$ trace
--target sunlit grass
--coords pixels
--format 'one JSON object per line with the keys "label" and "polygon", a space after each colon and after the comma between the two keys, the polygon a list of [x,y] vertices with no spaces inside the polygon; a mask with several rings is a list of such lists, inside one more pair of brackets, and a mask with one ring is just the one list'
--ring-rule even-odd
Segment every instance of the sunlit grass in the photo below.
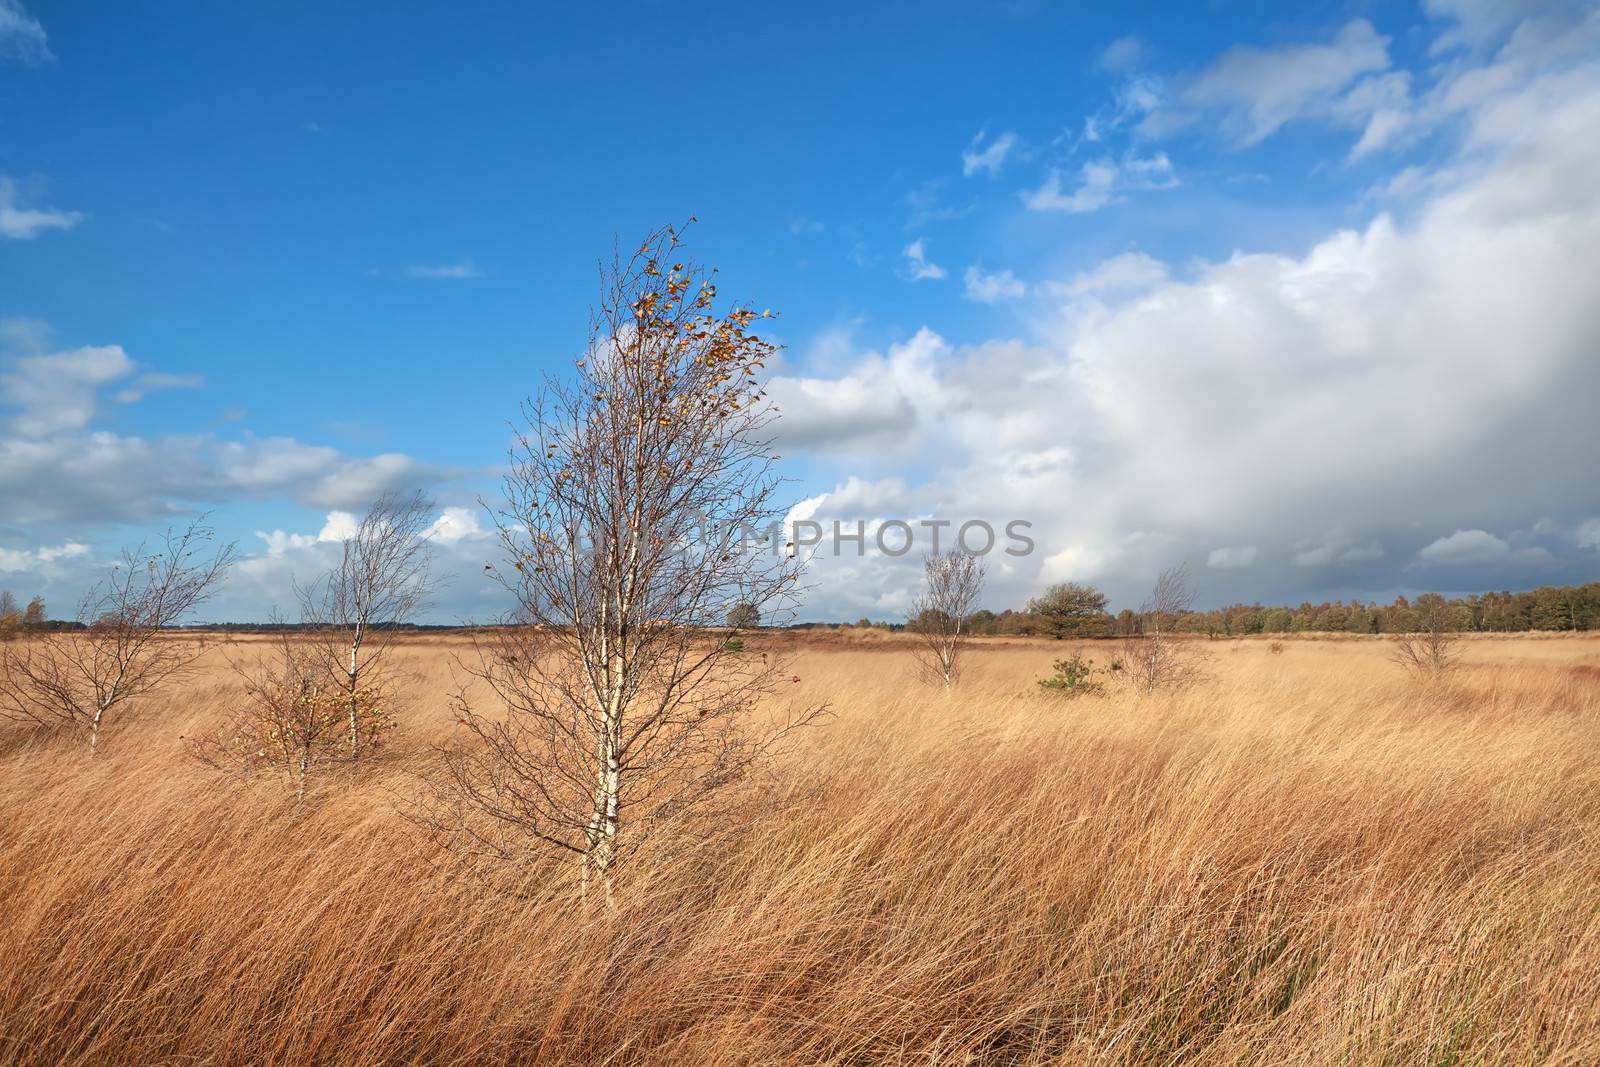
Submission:
{"label": "sunlit grass", "polygon": [[[1071,644],[992,640],[974,653],[953,696],[916,685],[903,644],[875,633],[800,643],[783,700],[829,702],[836,717],[804,734],[751,793],[745,816],[706,841],[660,840],[625,874],[616,911],[574,907],[556,871],[532,869],[521,894],[489,890],[421,847],[400,813],[436,743],[449,738],[450,641],[408,644],[421,704],[387,758],[355,779],[335,770],[300,804],[280,780],[236,785],[185,759],[182,735],[219,722],[239,690],[218,654],[205,673],[112,733],[93,762],[75,743],[8,738],[0,755],[0,1061],[22,1063],[525,1063],[1596,1064],[1600,1055],[1600,671],[1600,639],[1470,640],[1463,672],[1442,686],[1406,679],[1376,640],[1204,642],[1210,681],[1182,697],[1056,697],[1035,684]],[[751,655],[792,638],[751,639]]]}

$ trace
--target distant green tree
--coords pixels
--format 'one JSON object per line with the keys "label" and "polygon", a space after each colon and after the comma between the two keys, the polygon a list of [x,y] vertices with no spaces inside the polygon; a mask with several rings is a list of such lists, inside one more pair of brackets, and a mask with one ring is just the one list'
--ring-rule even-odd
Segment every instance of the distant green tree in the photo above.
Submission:
{"label": "distant green tree", "polygon": [[1052,585],[1044,594],[1031,600],[1028,605],[1028,612],[1038,617],[1045,631],[1055,638],[1095,636],[1110,636],[1110,621],[1105,612],[1108,599],[1104,593],[1091,585],[1073,582]]}

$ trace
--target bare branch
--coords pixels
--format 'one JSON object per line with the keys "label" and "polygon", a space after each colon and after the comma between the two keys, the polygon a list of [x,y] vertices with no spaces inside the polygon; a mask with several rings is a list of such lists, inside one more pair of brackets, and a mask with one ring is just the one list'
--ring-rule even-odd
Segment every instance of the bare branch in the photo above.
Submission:
{"label": "bare branch", "polygon": [[6,644],[0,678],[0,716],[50,727],[80,729],[86,734],[93,754],[108,716],[125,702],[145,696],[187,671],[206,649],[202,640],[174,639],[164,633],[213,595],[233,560],[234,545],[223,546],[207,559],[202,552],[215,536],[201,516],[182,531],[168,531],[160,547],[152,551],[145,543],[124,553],[123,562],[85,595],[77,615],[82,629],[46,632],[31,640]]}
{"label": "bare branch", "polygon": [[1198,682],[1203,675],[1198,651],[1174,634],[1177,619],[1193,607],[1194,595],[1188,584],[1187,566],[1181,565],[1161,571],[1150,597],[1140,608],[1137,631],[1124,639],[1123,663],[1127,678],[1139,694],[1150,695],[1159,690],[1181,690]]}
{"label": "bare branch", "polygon": [[769,548],[761,539],[785,514],[768,431],[775,414],[759,384],[775,347],[753,332],[758,313],[740,304],[717,311],[715,275],[683,256],[675,229],[654,232],[629,258],[616,255],[605,270],[588,346],[569,379],[550,378],[524,410],[527,426],[518,432],[496,525],[505,565],[489,569],[517,600],[509,626],[482,639],[469,669],[506,708],[506,718],[483,715],[463,697],[459,710],[464,742],[446,752],[444,778],[430,807],[429,825],[463,848],[508,859],[549,850],[579,856],[583,879],[598,875],[609,888],[612,865],[652,828],[675,818],[740,776],[784,731],[750,732],[744,714],[777,679],[777,662],[712,633],[742,604],[740,618],[787,619],[796,596],[799,561]]}
{"label": "bare branch", "polygon": [[419,492],[408,495],[384,494],[368,509],[353,534],[342,541],[340,564],[307,587],[295,586],[303,621],[313,627],[310,646],[331,684],[345,690],[348,754],[358,760],[383,734],[360,721],[363,705],[392,708],[399,699],[397,680],[384,662],[398,625],[409,621],[424,608],[434,588],[427,537],[434,506]]}
{"label": "bare branch", "polygon": [[920,675],[931,684],[942,684],[948,690],[959,678],[960,655],[970,635],[967,626],[968,618],[976,606],[986,575],[986,567],[981,557],[956,549],[940,554],[931,553],[924,558],[924,590],[913,602],[909,627],[919,640],[914,652]]}

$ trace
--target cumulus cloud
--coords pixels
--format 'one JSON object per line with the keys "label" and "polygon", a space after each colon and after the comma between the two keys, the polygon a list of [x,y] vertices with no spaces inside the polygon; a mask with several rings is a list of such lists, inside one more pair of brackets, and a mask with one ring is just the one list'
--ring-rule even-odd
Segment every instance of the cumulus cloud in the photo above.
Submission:
{"label": "cumulus cloud", "polygon": [[821,453],[847,452],[861,447],[887,448],[905,444],[915,426],[918,411],[937,407],[942,388],[937,379],[936,365],[949,351],[945,341],[926,328],[905,342],[891,346],[886,353],[861,353],[854,372],[835,378],[777,375],[768,383],[767,394],[781,416],[776,426],[779,443],[788,449],[805,449]]}
{"label": "cumulus cloud", "polygon": [[[1501,79],[1462,109],[1461,152],[1441,166],[1410,212],[1330,232],[1297,255],[1241,251],[1221,260],[1186,264],[1181,278],[1150,257],[1119,257],[1050,290],[1060,301],[1047,315],[1028,305],[1024,339],[961,347],[922,330],[904,387],[889,356],[870,351],[844,376],[790,376],[785,387],[811,425],[831,416],[834,390],[848,390],[856,418],[892,420],[896,448],[856,450],[839,483],[856,486],[847,506],[825,493],[816,513],[846,520],[890,511],[859,497],[914,454],[923,472],[897,490],[896,506],[930,516],[1032,519],[1040,550],[992,571],[992,605],[1015,604],[1056,576],[1093,576],[1121,603],[1138,604],[1157,569],[1217,546],[1257,548],[1252,565],[1227,574],[1226,596],[1379,595],[1447,580],[1500,587],[1592,576],[1592,556],[1568,557],[1600,506],[1591,458],[1600,452],[1600,425],[1590,410],[1600,391],[1600,309],[1588,291],[1600,238],[1600,64],[1590,58],[1524,78]],[[894,562],[816,563],[823,615],[866,607],[910,576]],[[847,418],[846,440],[871,441],[872,430]],[[1548,514],[1563,533],[1538,534],[1530,524]],[[1487,531],[1529,530],[1521,542]],[[1468,558],[1484,562],[1447,571],[1443,564]],[[1244,558],[1225,550],[1218,565]]]}
{"label": "cumulus cloud", "polygon": [[70,560],[88,556],[90,552],[89,545],[79,542],[66,542],[59,545],[42,547],[33,550],[8,548],[0,545],[0,572],[8,573],[31,572],[61,560]]}
{"label": "cumulus cloud", "polygon": [[85,347],[49,354],[25,356],[14,359],[0,375],[0,403],[20,410],[8,421],[13,432],[24,437],[40,437],[65,430],[81,429],[94,417],[100,389],[132,374],[137,366],[119,345]]}
{"label": "cumulus cloud", "polygon": [[479,540],[489,535],[480,523],[478,510],[473,508],[453,506],[443,508],[425,535],[432,541],[443,544],[454,544],[465,541]]}
{"label": "cumulus cloud", "polygon": [[[295,584],[305,586],[339,563],[342,541],[356,533],[359,520],[354,512],[335,509],[326,513],[320,527],[299,531],[279,529],[255,532],[262,550],[243,556],[230,572],[216,600],[207,608],[208,618],[235,620],[261,619],[274,610],[295,613]],[[418,622],[490,622],[511,606],[507,592],[484,573],[484,565],[494,555],[489,533],[479,524],[476,509],[461,505],[442,506],[426,534],[429,543],[426,550],[436,588]]]}
{"label": "cumulus cloud", "polygon": [[907,245],[903,251],[905,262],[902,275],[909,280],[941,280],[947,276],[945,269],[927,260],[926,256],[924,240],[920,238]]}
{"label": "cumulus cloud", "polygon": [[[26,206],[23,190],[14,179],[0,176],[0,237],[18,240],[30,240],[49,230],[69,230],[86,218],[81,212]],[[0,6],[0,20],[5,17],[5,8]],[[0,42],[3,42],[3,24],[0,24]]]}
{"label": "cumulus cloud", "polygon": [[435,484],[453,473],[397,452],[363,457],[285,437],[221,439],[212,434],[126,435],[95,427],[107,399],[128,405],[159,389],[200,387],[201,378],[142,367],[118,344],[45,351],[50,331],[39,322],[12,319],[0,322],[0,341],[19,354],[0,357],[0,496],[6,503],[2,519],[16,524],[61,524],[143,522],[233,500],[287,498],[320,509],[364,507],[383,492]]}

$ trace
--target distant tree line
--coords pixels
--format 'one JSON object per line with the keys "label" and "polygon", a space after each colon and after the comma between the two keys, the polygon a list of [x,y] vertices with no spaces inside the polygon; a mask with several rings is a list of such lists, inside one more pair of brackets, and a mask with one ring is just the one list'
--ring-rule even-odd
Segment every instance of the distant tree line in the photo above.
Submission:
{"label": "distant tree line", "polygon": [[44,600],[38,596],[33,597],[24,608],[19,608],[17,598],[9,591],[0,591],[0,640],[6,640],[28,631],[44,628],[47,624]]}
{"label": "distant tree line", "polygon": [[[1388,605],[1356,600],[1301,604],[1297,607],[1236,604],[1208,611],[1186,610],[1163,621],[1172,630],[1218,637],[1300,632],[1374,634],[1419,632],[1435,610],[1440,612],[1451,632],[1600,631],[1600,581],[1577,586],[1547,586],[1524,592],[1492,592],[1452,598],[1430,593],[1411,599],[1401,596]],[[971,633],[981,635],[1049,636],[1060,638],[1124,637],[1139,634],[1147,617],[1128,608],[1114,614],[1106,610],[1107,597],[1092,586],[1068,583],[1055,586],[1020,610],[977,611],[967,620]]]}

